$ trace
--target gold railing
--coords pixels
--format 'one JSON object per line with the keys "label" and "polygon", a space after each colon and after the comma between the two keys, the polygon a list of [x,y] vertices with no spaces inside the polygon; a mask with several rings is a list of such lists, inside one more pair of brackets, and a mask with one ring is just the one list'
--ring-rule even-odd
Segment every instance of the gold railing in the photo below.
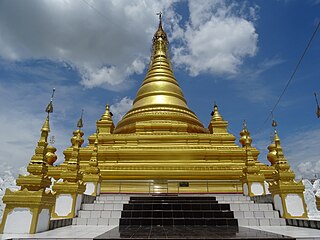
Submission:
{"label": "gold railing", "polygon": [[166,194],[199,193],[203,194],[210,193],[242,193],[242,187],[240,181],[232,180],[185,180],[181,181],[177,180],[119,180],[115,181],[111,180],[106,180],[102,182],[101,189],[101,193],[132,193],[155,194]]}

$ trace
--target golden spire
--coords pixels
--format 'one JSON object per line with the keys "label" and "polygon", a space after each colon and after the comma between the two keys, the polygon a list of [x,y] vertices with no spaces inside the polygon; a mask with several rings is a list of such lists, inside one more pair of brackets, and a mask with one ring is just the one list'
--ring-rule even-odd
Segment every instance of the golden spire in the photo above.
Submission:
{"label": "golden spire", "polygon": [[94,145],[91,157],[89,161],[89,166],[86,170],[85,173],[88,174],[99,174],[100,170],[98,166],[98,140],[99,132],[97,128],[96,135]]}
{"label": "golden spire", "polygon": [[182,132],[192,132],[203,133],[207,132],[197,117],[188,107],[181,89],[174,75],[170,65],[168,50],[168,41],[167,36],[162,27],[162,14],[159,12],[159,25],[157,30],[153,37],[152,54],[150,62],[150,67],[133,103],[133,107],[123,118],[118,124],[114,132],[115,133],[126,133],[158,131],[162,131],[169,132],[173,131]]}
{"label": "golden spire", "polygon": [[82,113],[81,116],[77,124],[78,129],[73,132],[73,136],[71,139],[72,147],[72,151],[70,159],[67,162],[67,170],[61,173],[61,179],[62,177],[65,181],[72,182],[77,182],[77,181],[82,179],[82,175],[79,170],[80,169],[79,160],[79,153],[82,143],[83,145],[84,140],[82,137],[84,134],[81,129],[82,126],[83,128],[82,119]]}
{"label": "golden spire", "polygon": [[245,147],[246,153],[246,160],[245,165],[243,172],[245,173],[252,174],[256,174],[260,171],[258,167],[256,167],[254,158],[252,154],[251,148],[252,138],[250,137],[250,133],[247,128],[246,121],[244,121],[243,124],[243,129],[240,134],[241,136],[240,140],[239,140],[243,147]]}
{"label": "golden spire", "polygon": [[275,122],[273,119],[272,125],[274,128],[274,140],[276,155],[274,166],[276,170],[276,172],[274,176],[274,181],[293,182],[295,175],[293,171],[291,170],[287,160],[284,156],[280,142],[280,139],[277,132],[276,127],[278,125],[273,123]]}
{"label": "golden spire", "polygon": [[18,186],[21,186],[22,190],[25,188],[29,190],[35,191],[51,186],[51,181],[47,175],[48,169],[46,156],[48,143],[47,141],[49,132],[50,132],[49,117],[53,110],[53,105],[52,103],[55,90],[53,88],[53,92],[49,103],[45,110],[47,112],[47,116],[43,125],[41,129],[41,135],[36,148],[35,153],[32,157],[30,162],[26,170],[31,174],[28,176],[19,176],[16,182]]}

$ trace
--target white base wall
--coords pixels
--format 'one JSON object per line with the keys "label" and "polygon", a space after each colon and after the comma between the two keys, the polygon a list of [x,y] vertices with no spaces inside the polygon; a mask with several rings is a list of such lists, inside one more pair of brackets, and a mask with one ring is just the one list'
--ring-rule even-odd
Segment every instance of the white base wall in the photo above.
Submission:
{"label": "white base wall", "polygon": [[303,201],[301,197],[297,194],[288,194],[285,199],[285,202],[288,213],[292,216],[295,217],[303,216],[304,212],[305,212],[304,210]]}
{"label": "white base wall", "polygon": [[247,183],[244,183],[243,186],[243,191],[244,195],[248,195],[248,187]]}
{"label": "white base wall", "polygon": [[68,216],[72,211],[72,207],[73,199],[71,194],[61,194],[56,197],[55,213],[59,216],[63,216],[61,217]]}
{"label": "white base wall", "polygon": [[50,213],[49,209],[42,209],[42,210],[39,215],[38,220],[36,231],[37,232],[41,232],[49,230],[50,217]]}
{"label": "white base wall", "polygon": [[275,209],[280,211],[280,215],[283,216],[284,211],[282,203],[281,198],[278,194],[276,194],[273,199]]}
{"label": "white base wall", "polygon": [[253,182],[251,185],[251,192],[256,196],[265,194],[264,193],[264,189],[262,184],[258,182]]}
{"label": "white base wall", "polygon": [[3,234],[4,233],[29,233],[30,231],[31,224],[33,215],[29,208],[14,208],[13,211],[8,214],[4,228]]}
{"label": "white base wall", "polygon": [[95,191],[95,189],[96,185],[92,182],[86,182],[86,189],[84,193],[84,194],[88,195],[92,195]]}

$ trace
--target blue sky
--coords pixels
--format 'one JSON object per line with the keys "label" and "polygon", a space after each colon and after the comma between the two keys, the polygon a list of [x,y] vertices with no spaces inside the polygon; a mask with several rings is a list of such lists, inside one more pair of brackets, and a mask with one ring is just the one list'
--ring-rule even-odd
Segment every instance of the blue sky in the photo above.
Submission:
{"label": "blue sky", "polygon": [[[55,136],[55,145],[58,149],[59,162],[63,161],[62,151],[70,145],[70,138],[83,108],[84,110],[84,130],[86,138],[95,131],[95,122],[103,113],[106,102],[111,104],[115,122],[128,110],[143,79],[150,54],[151,40],[158,24],[156,13],[160,10],[164,13],[164,28],[168,34],[170,42],[170,53],[175,75],[184,93],[190,108],[194,111],[205,126],[209,123],[214,101],[218,104],[221,114],[229,123],[229,131],[237,137],[237,144],[244,118],[253,138],[253,145],[261,151],[260,161],[267,163],[266,154],[272,132],[271,120],[263,124],[284,87],[320,19],[320,0],[221,1],[104,1],[32,0],[26,1],[2,0],[0,6],[0,163],[19,168],[29,162],[39,136],[39,130],[45,117],[44,109],[50,97],[52,88],[56,87],[56,96],[54,100],[54,112],[51,118],[51,134]],[[299,178],[320,174],[320,132],[313,92],[320,92],[320,33],[318,33],[294,79],[274,113],[279,125],[278,129],[285,155]]]}

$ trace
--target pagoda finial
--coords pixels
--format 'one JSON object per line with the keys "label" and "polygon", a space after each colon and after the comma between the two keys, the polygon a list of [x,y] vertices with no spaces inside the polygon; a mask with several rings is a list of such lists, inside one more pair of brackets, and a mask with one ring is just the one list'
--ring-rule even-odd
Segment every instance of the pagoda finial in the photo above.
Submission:
{"label": "pagoda finial", "polygon": [[84,110],[82,109],[81,115],[80,118],[77,123],[77,127],[78,127],[80,131],[83,126],[83,114]]}
{"label": "pagoda finial", "polygon": [[[169,42],[168,41],[167,36],[162,27],[162,12],[157,13],[158,16],[159,14],[159,25],[157,30],[153,38],[153,57],[158,54],[156,53],[160,51],[163,52],[164,52],[165,55],[167,55],[167,46]],[[159,51],[155,51],[156,50],[157,50]],[[163,44],[164,43],[166,44]]]}
{"label": "pagoda finial", "polygon": [[159,27],[162,26],[162,12],[161,11],[155,14],[159,16]]}
{"label": "pagoda finial", "polygon": [[49,113],[48,114],[48,115],[53,112],[53,104],[52,103],[55,91],[55,88],[53,88],[52,94],[50,100],[50,101],[45,110],[45,112]]}

